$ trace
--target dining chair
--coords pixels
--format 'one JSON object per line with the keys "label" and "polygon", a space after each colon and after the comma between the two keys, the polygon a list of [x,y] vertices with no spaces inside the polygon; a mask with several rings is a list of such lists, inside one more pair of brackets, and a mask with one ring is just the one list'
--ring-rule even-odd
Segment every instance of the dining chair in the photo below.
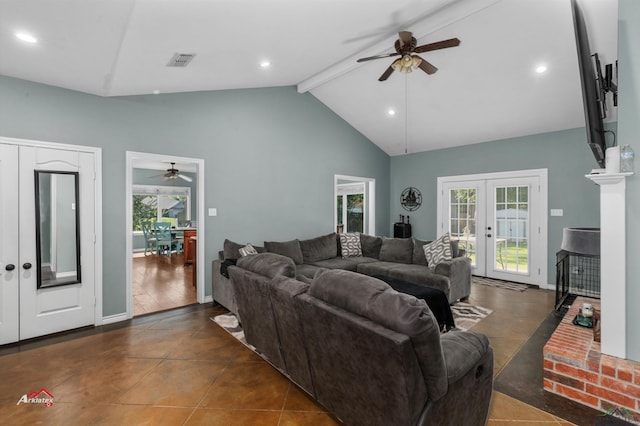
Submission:
{"label": "dining chair", "polygon": [[156,222],[155,225],[156,249],[156,253],[159,254],[162,252],[166,251],[170,257],[172,252],[175,248],[177,254],[181,252],[181,246],[180,241],[172,233],[171,227],[170,223],[166,222]]}
{"label": "dining chair", "polygon": [[144,254],[147,255],[147,251],[157,252],[156,239],[154,235],[151,221],[141,221],[141,226],[143,233],[145,241],[145,250]]}

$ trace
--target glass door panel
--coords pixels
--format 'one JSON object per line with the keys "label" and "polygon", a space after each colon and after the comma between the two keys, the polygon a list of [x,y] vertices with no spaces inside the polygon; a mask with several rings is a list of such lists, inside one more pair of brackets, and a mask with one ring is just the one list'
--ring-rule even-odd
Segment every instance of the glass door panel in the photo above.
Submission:
{"label": "glass door panel", "polygon": [[476,240],[476,207],[477,190],[474,188],[455,188],[450,190],[449,198],[450,200],[449,211],[450,215],[449,220],[450,223],[449,230],[452,239],[459,241],[459,248],[465,250],[466,254],[471,260],[474,267],[476,266],[476,253],[477,249]]}
{"label": "glass door panel", "polygon": [[465,256],[471,259],[473,275],[484,275],[486,270],[485,239],[484,225],[485,221],[484,213],[484,181],[468,181],[448,184],[443,187],[447,200],[444,206],[443,216],[445,220],[445,228],[443,232],[449,232],[452,240],[457,240],[460,249],[465,250]]}
{"label": "glass door panel", "polygon": [[529,254],[528,250],[529,244],[529,186],[500,186],[495,188],[495,202],[494,206],[495,224],[495,236],[492,249],[494,261],[493,270],[502,271],[527,274],[529,270]]}

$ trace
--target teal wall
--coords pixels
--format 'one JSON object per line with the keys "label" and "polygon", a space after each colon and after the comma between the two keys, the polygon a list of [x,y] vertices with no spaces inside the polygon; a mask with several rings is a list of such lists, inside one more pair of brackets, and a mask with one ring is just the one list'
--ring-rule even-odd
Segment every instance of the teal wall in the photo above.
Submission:
{"label": "teal wall", "polygon": [[640,320],[640,264],[637,257],[640,252],[640,163],[639,157],[640,153],[640,2],[636,0],[619,0],[619,27],[618,48],[619,74],[618,139],[620,144],[629,144],[636,154],[635,167],[636,174],[626,179],[626,193],[627,207],[626,214],[627,228],[626,251],[626,272],[627,358],[640,362],[640,333],[636,330]]}
{"label": "teal wall", "polygon": [[[207,265],[216,257],[226,237],[239,242],[261,243],[265,240],[282,240],[311,237],[333,231],[333,175],[339,174],[376,178],[376,227],[382,235],[389,224],[389,157],[310,94],[298,94],[293,87],[202,92],[111,98],[105,98],[0,76],[0,132],[3,136],[101,147],[103,162],[103,315],[108,316],[126,312],[125,262],[129,256],[125,251],[125,150],[205,159],[205,206],[218,208],[218,216],[205,218],[205,260]],[[211,295],[211,268],[206,266],[206,294]]]}
{"label": "teal wall", "polygon": [[[599,188],[584,177],[597,164],[586,142],[585,128],[575,129],[503,140],[395,157],[391,161],[391,202],[390,213],[393,220],[400,214],[407,214],[400,205],[400,196],[403,189],[409,186],[417,187],[422,193],[423,205],[417,210],[410,213],[413,234],[420,239],[435,239],[437,230],[437,177],[531,169],[548,169],[548,209],[563,209],[563,217],[548,217],[548,281],[555,284],[555,254],[560,248],[563,227],[599,227]],[[607,126],[610,130],[616,126]]]}

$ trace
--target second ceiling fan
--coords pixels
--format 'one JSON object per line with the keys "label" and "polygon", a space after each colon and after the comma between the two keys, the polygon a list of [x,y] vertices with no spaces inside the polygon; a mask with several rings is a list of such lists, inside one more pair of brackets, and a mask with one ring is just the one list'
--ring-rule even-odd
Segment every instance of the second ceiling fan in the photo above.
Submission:
{"label": "second ceiling fan", "polygon": [[357,59],[357,62],[363,62],[378,59],[396,56],[402,56],[390,65],[380,77],[378,81],[385,81],[394,71],[407,72],[411,72],[413,68],[419,68],[428,74],[432,74],[436,72],[437,68],[416,54],[457,46],[461,43],[458,38],[453,38],[423,45],[417,47],[417,41],[410,31],[399,32],[399,38],[394,45],[396,52]]}

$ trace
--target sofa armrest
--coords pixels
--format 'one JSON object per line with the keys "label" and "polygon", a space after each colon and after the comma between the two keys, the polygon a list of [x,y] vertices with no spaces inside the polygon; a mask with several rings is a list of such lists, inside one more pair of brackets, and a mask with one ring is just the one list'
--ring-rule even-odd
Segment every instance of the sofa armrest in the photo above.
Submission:
{"label": "sofa armrest", "polygon": [[214,300],[236,315],[239,321],[240,320],[234,293],[233,290],[230,279],[221,275],[220,268],[222,261],[220,260],[212,260],[212,295]]}
{"label": "sofa armrest", "polygon": [[489,348],[489,342],[486,335],[474,332],[462,331],[452,331],[441,336],[441,343],[447,371],[447,378],[449,383],[453,383],[457,381],[478,364]]}
{"label": "sofa armrest", "polygon": [[470,295],[471,285],[471,260],[466,257],[458,257],[448,261],[444,261],[436,265],[435,274],[449,277],[451,292],[450,290],[449,299],[451,303],[452,303],[459,299],[464,299]]}

